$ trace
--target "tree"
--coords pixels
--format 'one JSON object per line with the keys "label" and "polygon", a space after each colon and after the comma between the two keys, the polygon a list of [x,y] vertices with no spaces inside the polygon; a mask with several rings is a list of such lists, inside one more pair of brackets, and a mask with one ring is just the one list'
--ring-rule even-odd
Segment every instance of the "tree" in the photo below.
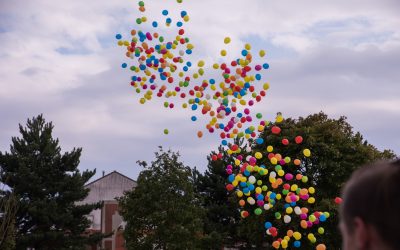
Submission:
{"label": "tree", "polygon": [[[264,156],[268,155],[267,146],[271,144],[274,148],[273,152],[292,157],[292,161],[296,158],[301,159],[302,163],[299,168],[291,164],[285,165],[285,170],[295,174],[300,173],[309,177],[308,186],[315,186],[317,203],[310,205],[311,211],[329,211],[331,216],[323,225],[326,234],[316,236],[326,244],[328,249],[341,249],[341,243],[340,234],[337,229],[338,221],[337,206],[333,201],[335,197],[339,195],[342,186],[354,170],[367,163],[382,159],[393,159],[396,155],[390,150],[380,151],[364,139],[360,133],[355,133],[344,116],[337,119],[331,119],[325,114],[321,112],[304,118],[293,119],[289,118],[278,124],[272,123],[258,137],[263,139],[264,143],[260,144],[250,141],[252,148],[249,154],[253,155],[257,152],[261,152]],[[239,206],[230,195],[222,192],[226,185],[228,175],[225,171],[225,167],[233,162],[233,156],[224,156],[215,162],[209,158],[209,164],[205,176],[209,181],[202,181],[202,190],[210,190],[205,193],[207,200],[213,201],[212,207],[205,203],[207,213],[213,213],[217,219],[210,219],[218,225],[219,218],[230,217],[229,213],[218,214],[218,209],[211,209],[217,204],[221,204],[221,212],[223,204],[229,207],[233,204],[238,210]],[[251,216],[238,222],[234,220],[225,228],[219,223],[220,228],[214,226],[214,230],[225,237],[224,232],[233,232],[234,238],[245,243],[244,247],[250,249],[260,247],[271,241],[270,236],[265,235],[264,223],[268,220],[273,220],[274,214],[271,210],[260,216]],[[311,158],[303,157],[302,148],[309,148],[312,153]],[[273,125],[277,125],[282,129],[280,134],[270,133]],[[303,141],[300,146],[294,142],[294,138],[299,135],[303,137]],[[265,157],[256,163],[270,165],[269,158]],[[289,139],[290,143],[286,145],[282,144],[282,139]],[[246,159],[246,152],[242,149],[242,154]],[[275,211],[283,211],[278,206]],[[312,246],[303,245],[307,248]],[[231,239],[227,237],[225,241]],[[217,192],[214,190],[222,190]]]}
{"label": "tree", "polygon": [[[197,192],[201,195],[202,206],[205,208],[205,217],[203,221],[203,229],[206,236],[204,243],[207,249],[222,249],[222,247],[227,246],[234,247],[238,241],[237,236],[237,229],[235,226],[240,219],[240,215],[238,211],[235,197],[228,192],[225,187],[226,183],[226,165],[232,158],[227,155],[224,150],[220,146],[218,153],[212,152],[208,159],[208,165],[204,175],[200,175],[195,184]],[[218,155],[219,160],[211,160],[212,157]]]}
{"label": "tree", "polygon": [[83,249],[85,244],[91,244],[94,239],[98,239],[98,235],[88,236],[82,235],[91,223],[86,217],[92,210],[102,207],[100,203],[95,204],[77,205],[76,203],[83,200],[88,194],[89,190],[84,188],[84,185],[96,172],[87,170],[80,172],[78,168],[81,152],[80,148],[62,154],[58,139],[52,137],[53,126],[51,122],[46,124],[42,114],[32,119],[28,119],[26,127],[19,125],[21,137],[13,137],[10,152],[0,153],[0,181],[9,187],[9,191],[5,191],[7,196],[14,194],[17,200],[17,209],[15,219],[17,249],[33,248],[38,249]]}
{"label": "tree", "polygon": [[[310,206],[312,210],[323,211],[329,211],[332,215],[323,225],[326,234],[319,236],[326,245],[328,249],[341,249],[341,241],[340,234],[338,230],[338,214],[337,210],[338,206],[333,201],[335,197],[340,195],[340,190],[353,171],[367,163],[383,159],[392,159],[396,157],[392,151],[388,150],[380,151],[375,147],[367,142],[359,132],[354,132],[352,127],[343,116],[338,119],[332,119],[322,112],[320,113],[294,119],[287,119],[277,125],[282,129],[280,135],[273,134],[270,129],[265,130],[260,136],[267,143],[263,145],[253,144],[253,152],[261,151],[264,152],[267,145],[274,145],[274,151],[282,154],[300,159],[302,163],[299,167],[290,166],[292,173],[300,173],[308,178],[308,183],[317,190],[315,195],[317,202]],[[311,157],[305,157],[299,148],[306,148],[310,149],[312,153]],[[300,146],[294,143],[294,138],[299,135],[303,137],[303,141]],[[289,139],[290,143],[287,145],[282,144],[282,139]]]}
{"label": "tree", "polygon": [[17,201],[15,195],[12,193],[5,195],[5,189],[3,184],[0,190],[1,194],[0,201],[0,249],[6,250],[10,250],[15,249],[15,216],[17,209]]}
{"label": "tree", "polygon": [[131,191],[127,192],[119,201],[122,216],[127,223],[125,230],[125,237],[128,249],[196,249],[202,236],[201,226],[202,212],[194,188],[195,175],[194,171],[179,161],[179,154],[169,151],[165,152],[160,147],[160,151],[155,153],[156,158],[149,167],[146,162],[137,162],[145,168],[140,174],[137,181],[137,187]]}

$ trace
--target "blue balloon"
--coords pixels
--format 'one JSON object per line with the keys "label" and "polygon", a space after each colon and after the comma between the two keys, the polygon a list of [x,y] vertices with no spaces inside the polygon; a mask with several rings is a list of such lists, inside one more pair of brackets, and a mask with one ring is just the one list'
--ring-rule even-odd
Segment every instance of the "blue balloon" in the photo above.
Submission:
{"label": "blue balloon", "polygon": [[196,116],[192,116],[191,119],[192,121],[196,121],[197,119],[197,117]]}
{"label": "blue balloon", "polygon": [[272,227],[272,223],[267,221],[267,223],[266,221],[264,225],[266,229],[268,229]]}
{"label": "blue balloon", "polygon": [[116,34],[116,39],[118,39],[118,40],[122,38],[122,35],[120,34]]}
{"label": "blue balloon", "polygon": [[156,28],[157,26],[158,28],[158,23],[155,21],[153,21],[152,24],[152,26]]}
{"label": "blue balloon", "polygon": [[122,68],[126,68],[127,66],[126,62],[125,64],[124,62],[121,66]]}
{"label": "blue balloon", "polygon": [[262,138],[257,138],[256,141],[256,143],[260,145],[264,143],[264,139]]}
{"label": "blue balloon", "polygon": [[293,244],[294,247],[299,248],[301,246],[301,242],[299,241],[295,241]]}
{"label": "blue balloon", "polygon": [[167,16],[169,12],[167,11],[169,10],[163,10],[162,13],[164,16]]}

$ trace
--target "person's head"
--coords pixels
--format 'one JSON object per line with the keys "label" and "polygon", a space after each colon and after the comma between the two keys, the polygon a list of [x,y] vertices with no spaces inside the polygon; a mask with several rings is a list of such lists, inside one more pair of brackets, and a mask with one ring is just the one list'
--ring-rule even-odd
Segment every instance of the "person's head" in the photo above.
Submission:
{"label": "person's head", "polygon": [[394,162],[381,162],[366,166],[354,172],[350,179],[345,186],[342,193],[343,200],[340,207],[340,228],[342,233],[344,250],[371,250],[400,249],[400,161]]}

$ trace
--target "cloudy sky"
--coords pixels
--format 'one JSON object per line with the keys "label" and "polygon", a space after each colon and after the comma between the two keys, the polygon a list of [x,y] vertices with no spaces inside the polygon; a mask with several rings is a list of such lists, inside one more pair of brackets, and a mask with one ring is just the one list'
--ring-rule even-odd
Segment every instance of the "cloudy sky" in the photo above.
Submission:
{"label": "cloudy sky", "polygon": [[[97,177],[104,171],[117,170],[135,179],[142,168],[136,165],[137,160],[151,160],[158,145],[181,152],[183,162],[204,171],[206,164],[206,155],[220,143],[216,135],[207,135],[200,140],[195,135],[201,124],[190,122],[190,112],[180,109],[165,110],[160,101],[153,101],[141,106],[129,83],[130,74],[119,66],[125,61],[123,48],[116,46],[115,34],[120,33],[126,37],[135,25],[135,19],[140,16],[135,0],[29,0],[0,0],[0,151],[9,150],[11,136],[18,136],[18,123],[24,124],[26,119],[42,113],[48,121],[53,121],[55,125],[54,135],[60,139],[63,150],[70,150],[74,147],[82,147],[81,169],[97,169]],[[345,115],[356,131],[360,131],[368,141],[380,149],[389,148],[400,154],[400,2],[395,0],[278,1],[262,0],[241,1],[237,0],[186,0],[180,5],[173,0],[148,0],[146,16],[152,20],[162,20],[161,11],[168,8],[173,18],[178,16],[181,10],[186,10],[192,20],[184,27],[195,46],[193,61],[203,58],[208,62],[219,60],[219,50],[224,47],[223,39],[226,35],[233,39],[228,51],[239,52],[246,42],[250,42],[255,49],[265,49],[268,53],[266,59],[271,66],[265,76],[272,85],[268,95],[257,108],[269,119],[279,110],[287,117],[305,116],[322,110],[334,118]],[[163,135],[164,128],[170,129],[170,136]]]}

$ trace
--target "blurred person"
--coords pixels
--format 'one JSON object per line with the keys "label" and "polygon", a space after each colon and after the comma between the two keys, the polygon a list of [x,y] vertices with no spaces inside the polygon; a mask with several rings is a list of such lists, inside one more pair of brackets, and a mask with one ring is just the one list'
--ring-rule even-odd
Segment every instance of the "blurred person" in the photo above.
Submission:
{"label": "blurred person", "polygon": [[393,162],[380,162],[366,166],[354,172],[344,188],[342,194],[343,200],[340,207],[340,228],[343,238],[343,250],[400,250],[400,160]]}

